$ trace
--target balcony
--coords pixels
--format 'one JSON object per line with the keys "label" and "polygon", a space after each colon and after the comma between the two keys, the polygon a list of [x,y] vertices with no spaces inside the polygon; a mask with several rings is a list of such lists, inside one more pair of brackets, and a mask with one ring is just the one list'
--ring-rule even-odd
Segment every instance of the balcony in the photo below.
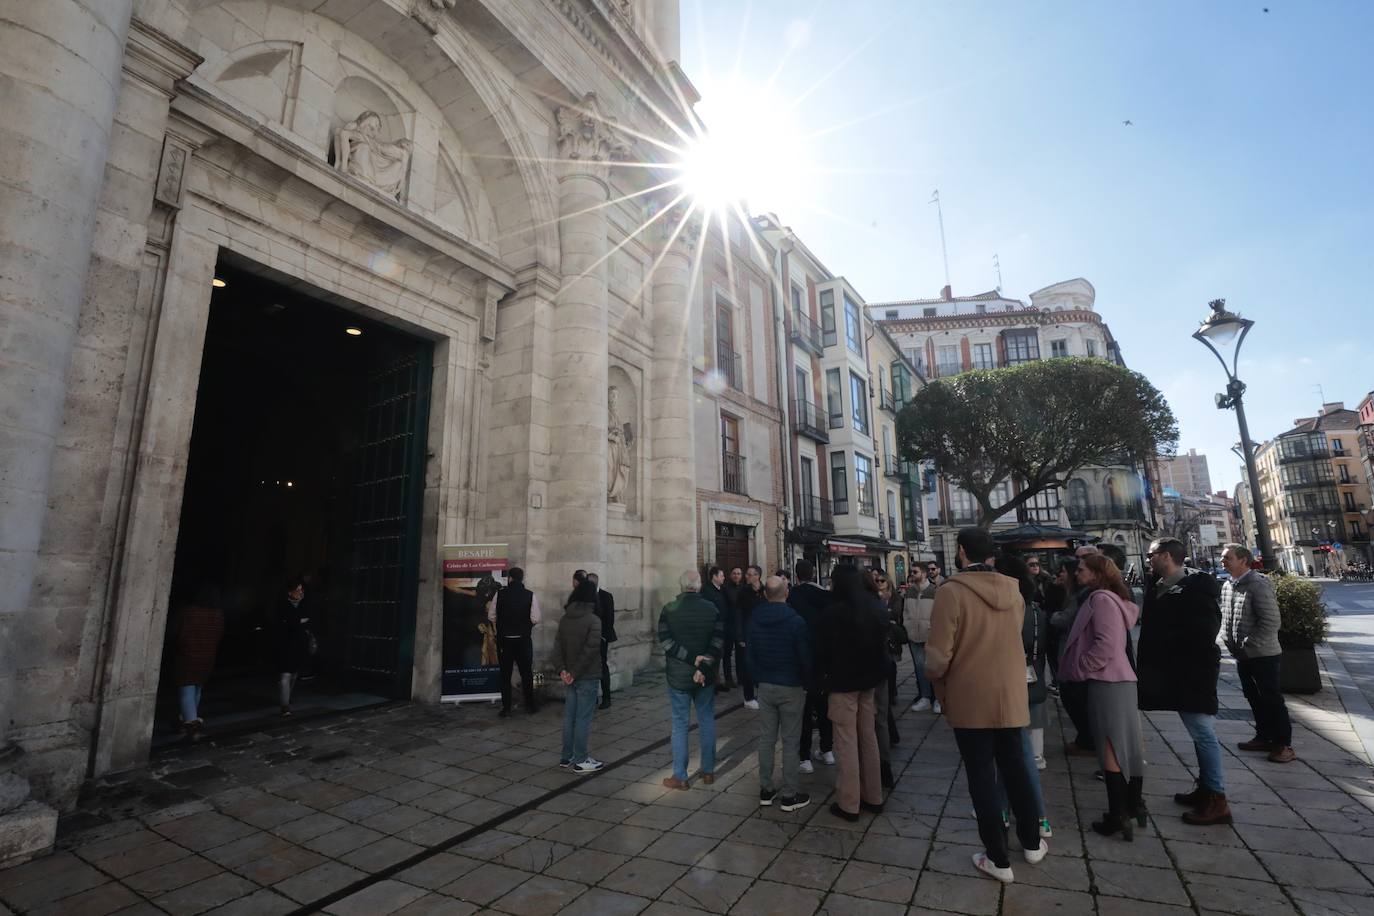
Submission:
{"label": "balcony", "polygon": [[792,316],[791,337],[792,341],[818,356],[823,355],[824,343],[821,328],[808,316],[799,310],[793,310]]}
{"label": "balcony", "polygon": [[879,525],[880,531],[883,531],[890,542],[898,542],[896,520],[892,515],[879,515]]}
{"label": "balcony", "polygon": [[901,461],[896,455],[890,454],[883,457],[883,465],[886,476],[893,478],[901,479],[905,477],[906,466],[906,462]]}
{"label": "balcony", "polygon": [[723,378],[730,387],[742,392],[742,360],[740,354],[719,343],[717,349],[717,368]]}
{"label": "balcony", "polygon": [[1317,516],[1324,516],[1351,510],[1343,510],[1335,501],[1323,502],[1308,504],[1292,504],[1285,502],[1284,509],[1284,514],[1296,518],[1303,518]]}
{"label": "balcony", "polygon": [[880,409],[884,410],[895,415],[897,408],[895,399],[891,391],[883,389],[879,389],[879,399]]}
{"label": "balcony", "polygon": [[828,533],[835,531],[834,517],[830,500],[812,496],[804,496],[799,500],[797,523],[799,528]]}
{"label": "balcony", "polygon": [[978,511],[974,509],[948,509],[942,512],[941,523],[948,527],[963,527],[975,525],[978,521]]}
{"label": "balcony", "polygon": [[747,486],[746,459],[741,455],[729,452],[722,452],[722,467],[723,471],[722,480],[724,492],[747,496]]}
{"label": "balcony", "polygon": [[1310,479],[1298,478],[1295,474],[1293,479],[1285,480],[1281,483],[1281,489],[1286,492],[1287,491],[1333,486],[1336,482],[1334,476],[1329,476],[1322,478]]}
{"label": "balcony", "polygon": [[828,443],[830,439],[826,425],[822,423],[821,415],[818,406],[804,399],[792,402],[792,430],[798,435],[804,436],[821,443]]}
{"label": "balcony", "polygon": [[1099,523],[1109,523],[1118,521],[1133,522],[1143,522],[1147,520],[1144,508],[1137,503],[1127,504],[1090,504],[1074,503],[1064,505],[1070,524]]}

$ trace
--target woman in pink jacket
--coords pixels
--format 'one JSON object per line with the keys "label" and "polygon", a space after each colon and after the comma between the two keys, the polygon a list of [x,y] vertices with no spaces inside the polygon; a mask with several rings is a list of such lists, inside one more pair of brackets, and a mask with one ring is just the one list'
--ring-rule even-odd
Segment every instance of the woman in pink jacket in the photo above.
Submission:
{"label": "woman in pink jacket", "polygon": [[1132,816],[1144,827],[1146,811],[1142,802],[1144,758],[1142,733],[1137,703],[1137,680],[1129,633],[1140,613],[1114,562],[1103,554],[1082,557],[1075,576],[1080,587],[1092,591],[1081,605],[1068,636],[1060,668],[1060,679],[1087,683],[1087,709],[1108,794],[1108,812],[1091,826],[1099,834],[1108,835],[1121,831],[1124,840],[1133,840]]}

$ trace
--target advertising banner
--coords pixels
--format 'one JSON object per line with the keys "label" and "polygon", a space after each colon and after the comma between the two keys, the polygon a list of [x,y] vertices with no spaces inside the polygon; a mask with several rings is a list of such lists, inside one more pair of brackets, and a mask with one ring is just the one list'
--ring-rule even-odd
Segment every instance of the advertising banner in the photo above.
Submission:
{"label": "advertising banner", "polygon": [[1214,547],[1220,545],[1218,526],[1214,524],[1199,524],[1199,542],[1201,546],[1208,547]]}
{"label": "advertising banner", "polygon": [[503,544],[444,545],[442,553],[443,610],[444,614],[442,693],[443,702],[456,702],[500,699],[500,679],[496,645],[495,624],[488,621],[487,606],[500,587],[496,575],[508,568],[508,544]]}

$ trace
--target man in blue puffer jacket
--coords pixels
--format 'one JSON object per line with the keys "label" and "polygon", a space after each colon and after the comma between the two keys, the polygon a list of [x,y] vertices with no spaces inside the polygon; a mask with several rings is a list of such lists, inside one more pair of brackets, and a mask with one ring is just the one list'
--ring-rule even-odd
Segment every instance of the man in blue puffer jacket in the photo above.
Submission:
{"label": "man in blue puffer jacket", "polygon": [[[806,622],[786,603],[789,587],[781,576],[771,576],[764,583],[765,602],[753,608],[745,640],[748,667],[757,685],[756,697],[759,704],[759,726],[758,749],[761,806],[770,806],[776,800],[783,811],[792,811],[809,805],[810,797],[799,789],[799,759],[794,752],[799,742],[806,691],[812,679],[812,651]],[[773,787],[773,757],[780,736],[783,748],[781,793]]]}

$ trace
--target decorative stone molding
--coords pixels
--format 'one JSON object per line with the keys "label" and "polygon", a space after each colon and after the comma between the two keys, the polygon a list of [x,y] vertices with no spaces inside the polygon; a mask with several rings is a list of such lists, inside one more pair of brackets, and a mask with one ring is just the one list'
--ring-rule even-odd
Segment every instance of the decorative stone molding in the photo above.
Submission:
{"label": "decorative stone molding", "polygon": [[124,69],[126,73],[169,98],[173,97],[176,82],[186,78],[203,62],[203,58],[172,37],[136,17],[131,22],[125,49]]}
{"label": "decorative stone molding", "polygon": [[191,147],[168,135],[165,139],[155,190],[155,200],[173,209],[180,209],[182,188],[186,169],[191,153]]}
{"label": "decorative stone molding", "polygon": [[624,161],[630,157],[630,145],[624,138],[615,120],[603,113],[595,93],[588,93],[577,106],[560,106],[555,113],[558,130],[557,144],[559,158],[602,166],[614,161]]}
{"label": "decorative stone molding", "polygon": [[456,6],[457,0],[412,0],[410,15],[432,34],[437,34],[444,15],[447,11],[451,10]]}

